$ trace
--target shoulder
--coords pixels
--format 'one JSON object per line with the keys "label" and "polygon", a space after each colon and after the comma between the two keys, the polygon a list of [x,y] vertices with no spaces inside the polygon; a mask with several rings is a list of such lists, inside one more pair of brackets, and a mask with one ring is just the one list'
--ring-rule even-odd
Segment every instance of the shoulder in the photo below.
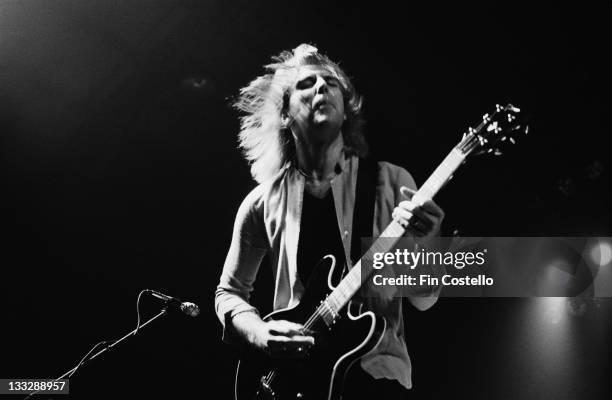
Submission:
{"label": "shoulder", "polygon": [[386,161],[378,161],[379,175],[379,181],[382,180],[386,184],[397,187],[406,186],[412,189],[416,189],[416,183],[411,174],[404,168]]}
{"label": "shoulder", "polygon": [[261,207],[263,196],[263,188],[261,183],[255,187],[246,195],[241,204],[239,210],[246,212],[251,212]]}
{"label": "shoulder", "polygon": [[238,215],[246,215],[259,214],[262,210],[265,202],[266,194],[269,190],[269,183],[266,182],[259,184],[250,191],[245,197],[242,201],[238,211]]}
{"label": "shoulder", "polygon": [[254,187],[246,196],[241,203],[238,213],[240,215],[252,215],[259,216],[264,212],[264,208],[269,207],[271,202],[276,198],[275,193],[279,192],[287,175],[287,169],[282,169],[279,173]]}

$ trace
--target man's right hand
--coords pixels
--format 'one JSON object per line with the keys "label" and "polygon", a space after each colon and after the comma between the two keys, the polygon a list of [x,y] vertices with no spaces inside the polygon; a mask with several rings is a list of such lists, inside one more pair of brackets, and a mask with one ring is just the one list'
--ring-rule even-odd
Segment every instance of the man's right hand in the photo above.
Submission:
{"label": "man's right hand", "polygon": [[279,320],[263,321],[257,314],[248,312],[236,315],[232,321],[237,331],[241,332],[250,345],[269,354],[271,356],[277,358],[298,358],[303,357],[314,344],[314,337],[303,334],[303,326],[299,324],[284,320]]}
{"label": "man's right hand", "polygon": [[314,345],[314,337],[303,335],[303,326],[299,324],[284,320],[271,320],[259,326],[255,335],[255,346],[265,351],[273,357],[285,358],[302,357],[306,354],[307,350]]}

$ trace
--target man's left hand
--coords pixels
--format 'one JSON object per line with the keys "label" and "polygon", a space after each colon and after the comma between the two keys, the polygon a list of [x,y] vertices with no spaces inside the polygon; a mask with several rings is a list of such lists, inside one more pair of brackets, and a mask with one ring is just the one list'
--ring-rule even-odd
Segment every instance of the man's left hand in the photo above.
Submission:
{"label": "man's left hand", "polygon": [[412,197],[417,192],[402,185],[400,190],[402,194],[408,198],[408,200],[401,201],[398,206],[394,209],[392,216],[396,220],[410,233],[413,235],[418,244],[425,246],[435,237],[439,235],[441,225],[445,215],[443,210],[431,199],[419,204],[412,201]]}

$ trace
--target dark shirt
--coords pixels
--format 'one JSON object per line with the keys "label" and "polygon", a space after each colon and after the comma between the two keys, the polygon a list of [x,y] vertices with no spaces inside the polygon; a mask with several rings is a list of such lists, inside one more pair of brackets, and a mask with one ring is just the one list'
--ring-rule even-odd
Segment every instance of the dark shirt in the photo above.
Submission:
{"label": "dark shirt", "polygon": [[[308,282],[319,261],[328,254],[333,254],[336,258],[336,266],[332,280],[334,287],[339,281],[345,265],[345,260],[332,192],[330,189],[325,197],[321,199],[314,197],[305,190],[304,195],[302,217],[300,225],[300,231],[297,262],[299,276],[309,292],[316,292],[321,299],[327,291],[327,287],[308,287]],[[349,371],[343,395],[343,399],[349,400],[384,396],[388,398],[403,399],[408,392],[398,381],[386,379],[375,379],[364,371],[357,363]],[[316,282],[326,282],[328,269],[323,267],[330,264],[322,264],[321,271],[325,275]]]}
{"label": "dark shirt", "polygon": [[338,283],[345,265],[345,260],[332,192],[330,189],[322,199],[314,197],[305,190],[304,197],[299,239],[297,260],[298,274],[303,284],[307,287],[312,272],[323,257],[330,254],[336,256],[336,265],[334,276],[332,281],[334,285]]}

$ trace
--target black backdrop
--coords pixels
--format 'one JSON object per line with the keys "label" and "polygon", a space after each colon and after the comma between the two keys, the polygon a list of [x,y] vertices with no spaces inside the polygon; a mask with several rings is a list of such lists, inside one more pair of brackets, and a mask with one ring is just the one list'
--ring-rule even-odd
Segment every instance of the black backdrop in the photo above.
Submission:
{"label": "black backdrop", "polygon": [[[610,165],[607,146],[609,98],[604,87],[610,67],[605,55],[609,46],[604,9],[554,4],[539,8],[518,4],[441,6],[312,2],[132,1],[4,1],[0,6],[0,150],[3,318],[1,332],[0,378],[55,377],[72,367],[96,341],[119,337],[136,325],[136,296],[141,289],[152,288],[199,303],[203,312],[196,320],[173,314],[160,320],[107,356],[81,369],[71,382],[73,398],[144,397],[230,398],[235,354],[220,342],[220,327],[213,310],[213,294],[229,242],[234,214],[242,198],[254,185],[236,147],[237,115],[228,105],[238,89],[258,74],[271,55],[308,41],[341,63],[365,98],[368,139],[376,156],[406,167],[421,183],[465,131],[496,103],[512,101],[531,117],[531,133],[502,158],[476,160],[458,174],[437,200],[446,211],[445,234],[457,230],[463,235],[610,235]],[[517,399],[605,399],[609,372],[610,303],[605,299],[598,310],[572,322],[575,353],[537,366],[534,344],[529,341],[529,325],[521,315],[536,307],[536,299],[443,299],[425,314],[407,309],[408,342],[414,365],[414,395],[435,399],[457,397]],[[152,316],[161,304],[145,297],[143,315]],[[255,299],[266,308],[270,299]]]}

